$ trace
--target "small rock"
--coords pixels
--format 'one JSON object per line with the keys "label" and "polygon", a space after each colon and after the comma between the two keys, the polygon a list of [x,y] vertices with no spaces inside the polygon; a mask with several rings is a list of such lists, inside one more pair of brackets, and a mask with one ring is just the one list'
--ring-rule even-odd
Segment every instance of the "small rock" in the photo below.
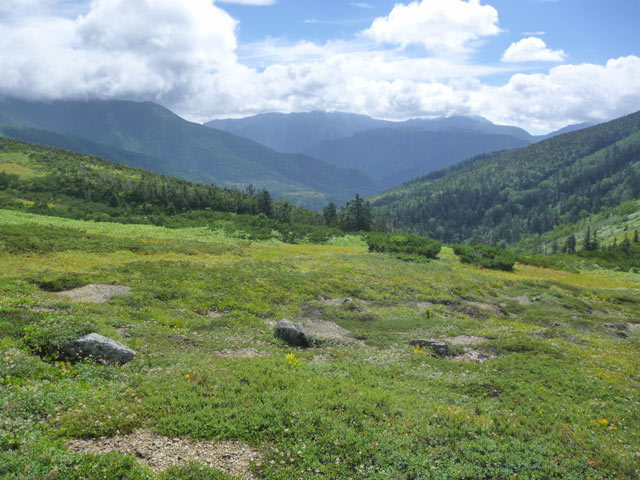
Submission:
{"label": "small rock", "polygon": [[311,343],[302,323],[293,323],[285,319],[281,319],[276,325],[275,330],[275,336],[285,341],[293,346],[305,347],[309,347]]}
{"label": "small rock", "polygon": [[627,332],[619,330],[614,333],[614,336],[616,336],[620,338],[628,338],[629,336]]}
{"label": "small rock", "polygon": [[107,364],[124,364],[132,360],[136,355],[135,351],[116,341],[95,333],[91,333],[79,339],[70,342],[62,346],[61,351],[61,356],[70,360],[87,359],[93,359],[101,361]]}
{"label": "small rock", "polygon": [[412,339],[407,343],[411,346],[418,346],[422,348],[429,347],[433,349],[437,355],[442,356],[448,355],[449,351],[449,347],[447,343],[433,339]]}
{"label": "small rock", "polygon": [[606,323],[602,325],[603,327],[612,329],[616,329],[616,325],[611,323]]}
{"label": "small rock", "polygon": [[564,326],[560,323],[556,321],[555,321],[550,324],[554,327],[560,327]]}
{"label": "small rock", "polygon": [[316,297],[318,301],[323,302],[327,300],[327,298],[322,295],[317,295],[317,297]]}
{"label": "small rock", "polygon": [[532,301],[525,295],[521,295],[523,296],[514,297],[514,300],[518,302],[518,304],[523,306],[527,306],[532,304]]}

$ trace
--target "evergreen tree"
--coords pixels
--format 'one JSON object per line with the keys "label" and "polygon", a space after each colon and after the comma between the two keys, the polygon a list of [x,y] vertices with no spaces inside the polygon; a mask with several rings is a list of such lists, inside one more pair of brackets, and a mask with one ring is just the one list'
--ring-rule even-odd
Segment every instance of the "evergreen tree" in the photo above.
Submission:
{"label": "evergreen tree", "polygon": [[558,252],[558,244],[556,240],[554,240],[554,242],[552,244],[552,252],[553,254],[557,254]]}
{"label": "evergreen tree", "polygon": [[323,215],[324,219],[326,225],[332,227],[337,225],[337,208],[335,203],[332,202],[325,206],[323,211]]}
{"label": "evergreen tree", "polygon": [[640,241],[639,236],[637,228],[634,232],[634,243],[639,243]]}
{"label": "evergreen tree", "polygon": [[567,253],[571,254],[575,254],[576,252],[576,239],[574,234],[572,234],[568,237],[567,242]]}
{"label": "evergreen tree", "polygon": [[273,217],[274,212],[273,209],[273,201],[271,196],[269,192],[265,189],[258,195],[257,202],[258,213],[262,213],[269,217]]}
{"label": "evergreen tree", "polygon": [[584,251],[588,251],[592,250],[591,245],[591,231],[590,227],[587,227],[586,233],[585,233],[582,246]]}
{"label": "evergreen tree", "polygon": [[631,243],[626,233],[623,241],[622,244],[623,251],[627,254],[629,254],[631,249]]}

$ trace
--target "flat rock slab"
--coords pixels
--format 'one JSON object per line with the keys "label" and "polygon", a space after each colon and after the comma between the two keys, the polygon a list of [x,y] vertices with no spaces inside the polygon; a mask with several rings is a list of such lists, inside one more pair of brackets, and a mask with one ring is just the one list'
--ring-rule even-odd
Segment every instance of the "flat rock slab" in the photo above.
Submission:
{"label": "flat rock slab", "polygon": [[95,333],[92,333],[80,338],[67,343],[61,347],[61,357],[69,359],[73,361],[78,360],[93,360],[108,364],[124,364],[130,361],[136,356],[136,352],[119,342]]}
{"label": "flat rock slab", "polygon": [[227,441],[220,442],[208,441],[193,441],[178,437],[169,437],[158,435],[146,430],[140,430],[128,435],[117,435],[113,437],[103,437],[95,439],[79,439],[68,441],[67,446],[70,452],[85,454],[101,454],[111,452],[117,452],[135,457],[137,462],[147,466],[157,472],[161,472],[172,466],[194,462],[219,470],[229,475],[251,480],[259,478],[250,469],[252,462],[260,463],[262,459],[260,452],[241,442]]}
{"label": "flat rock slab", "polygon": [[58,292],[57,295],[65,297],[74,302],[97,303],[103,303],[108,301],[115,295],[127,294],[131,292],[131,287],[118,285],[98,284],[89,284],[82,287],[66,291]]}
{"label": "flat rock slab", "polygon": [[272,355],[268,352],[260,351],[256,349],[252,348],[238,348],[236,349],[226,349],[215,351],[214,354],[221,357],[228,358],[247,358],[266,357]]}
{"label": "flat rock slab", "polygon": [[323,339],[336,340],[344,339],[350,332],[350,331],[341,327],[333,322],[312,318],[304,318],[302,323],[306,332],[311,336]]}
{"label": "flat rock slab", "polygon": [[456,345],[471,345],[480,344],[489,340],[483,337],[474,336],[466,335],[461,335],[454,337],[446,337],[442,339],[449,344]]}

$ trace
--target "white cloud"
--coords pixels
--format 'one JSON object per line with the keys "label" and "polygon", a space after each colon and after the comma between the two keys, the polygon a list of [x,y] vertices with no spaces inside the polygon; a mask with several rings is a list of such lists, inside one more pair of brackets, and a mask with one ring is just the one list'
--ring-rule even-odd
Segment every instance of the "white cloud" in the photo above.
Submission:
{"label": "white cloud", "polygon": [[562,50],[553,50],[548,48],[542,39],[534,37],[529,37],[516,42],[512,43],[503,54],[502,61],[507,62],[560,62],[565,61],[567,54]]}
{"label": "white cloud", "polygon": [[38,16],[0,24],[0,69],[4,72],[0,79],[0,92],[12,95],[49,98],[91,96],[102,97],[123,96],[169,100],[182,91],[192,89],[203,72],[219,71],[236,62],[235,20],[208,0],[193,0],[177,2],[170,0],[95,0],[86,15],[70,19],[53,16]]}
{"label": "white cloud", "polygon": [[218,0],[219,2],[226,3],[231,3],[247,5],[260,6],[267,6],[275,4],[278,0]]}
{"label": "white cloud", "polygon": [[482,38],[499,34],[501,30],[498,25],[498,13],[492,6],[480,4],[480,0],[420,0],[406,5],[398,3],[387,17],[380,17],[375,20],[369,29],[365,30],[364,34],[381,44],[396,44],[403,48],[412,45],[421,45],[433,53],[457,52],[466,50],[471,42]]}
{"label": "white cloud", "polygon": [[[269,111],[343,110],[391,119],[458,114],[478,114],[500,123],[511,124],[542,132],[585,120],[603,120],[640,110],[640,58],[634,55],[610,60],[604,65],[561,65],[543,73],[521,74],[514,64],[485,65],[473,63],[468,56],[459,55],[479,33],[455,41],[443,40],[452,55],[415,56],[398,49],[383,49],[367,35],[320,44],[308,41],[292,43],[270,37],[262,42],[237,46],[235,33],[236,21],[209,0],[97,0],[84,6],[80,16],[59,13],[53,6],[68,2],[64,0],[24,0],[32,3],[34,15],[22,15],[0,22],[0,95],[42,99],[65,98],[122,98],[156,101],[197,122],[227,116],[240,116]],[[497,73],[512,75],[503,85],[491,85],[482,79]],[[462,4],[482,8],[478,2],[432,0],[434,5]]]}
{"label": "white cloud", "polygon": [[354,7],[361,8],[370,9],[374,8],[372,4],[365,2],[350,2],[349,5]]}

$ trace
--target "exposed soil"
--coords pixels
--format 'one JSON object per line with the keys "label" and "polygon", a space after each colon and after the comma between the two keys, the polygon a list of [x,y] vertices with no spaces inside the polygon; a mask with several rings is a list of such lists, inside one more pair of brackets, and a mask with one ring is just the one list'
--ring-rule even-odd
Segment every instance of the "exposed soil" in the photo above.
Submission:
{"label": "exposed soil", "polygon": [[127,294],[131,292],[131,287],[118,285],[98,284],[88,284],[88,285],[70,290],[56,293],[57,295],[65,297],[74,302],[97,303],[103,303],[108,301],[115,295]]}
{"label": "exposed soil", "polygon": [[488,303],[474,302],[469,302],[469,304],[483,310],[487,310],[498,314],[502,314],[502,312],[500,308],[494,305],[486,304]]}
{"label": "exposed soil", "polygon": [[200,441],[196,442],[179,437],[166,437],[144,430],[139,430],[129,435],[117,435],[113,437],[103,437],[95,439],[77,439],[67,442],[68,450],[74,453],[93,454],[99,454],[113,451],[128,455],[134,456],[138,462],[149,467],[155,471],[163,471],[172,466],[192,461],[217,469],[230,475],[252,480],[259,478],[249,470],[252,462],[260,463],[262,457],[260,453],[243,443],[230,441],[219,442],[207,441]]}
{"label": "exposed soil", "polygon": [[525,295],[521,295],[523,296],[514,297],[513,300],[517,301],[520,305],[525,306],[527,306],[532,305],[532,301]]}
{"label": "exposed soil", "polygon": [[459,355],[452,358],[452,361],[459,362],[472,362],[481,363],[495,357],[495,356],[486,353],[471,349],[466,349],[465,353]]}
{"label": "exposed soil", "polygon": [[329,354],[317,354],[312,357],[312,362],[324,362],[328,361],[333,357]]}
{"label": "exposed soil", "polygon": [[636,331],[636,332],[640,331],[640,323],[627,323],[627,328],[632,331]]}

